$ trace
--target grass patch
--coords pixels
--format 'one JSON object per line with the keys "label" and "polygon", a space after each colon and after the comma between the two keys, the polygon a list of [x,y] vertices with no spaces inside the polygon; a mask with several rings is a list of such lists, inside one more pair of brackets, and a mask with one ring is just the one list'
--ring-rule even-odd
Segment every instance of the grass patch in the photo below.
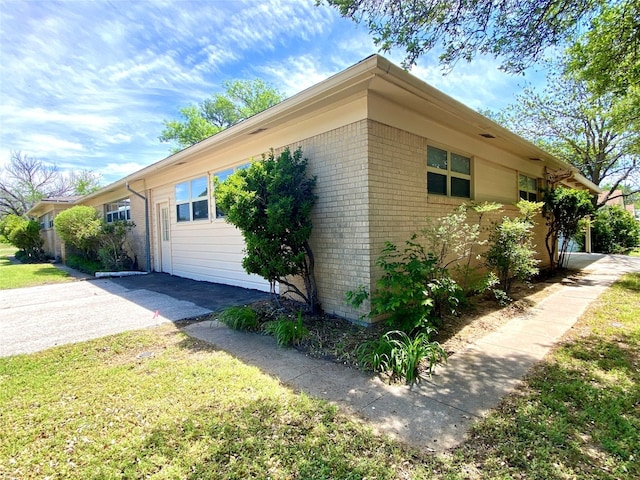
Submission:
{"label": "grass patch", "polygon": [[0,429],[0,478],[19,478],[221,478],[395,478],[402,467],[403,451],[397,444],[383,442],[364,427],[341,416],[335,407],[284,388],[276,380],[212,347],[184,336],[171,325],[156,329],[140,331],[50,350],[37,354],[0,359]]}
{"label": "grass patch", "polygon": [[629,255],[635,257],[640,257],[640,248],[639,248],[630,252]]}
{"label": "grass patch", "polygon": [[553,479],[578,478],[623,479],[640,478],[640,321],[640,273],[625,276],[594,303],[561,345],[534,370],[517,393],[507,397],[496,412],[474,428],[471,439],[452,456],[457,464],[482,465],[483,476],[494,478],[538,478]]}
{"label": "grass patch", "polygon": [[74,280],[65,272],[60,270],[48,263],[36,264],[13,264],[8,257],[12,255],[17,251],[15,248],[5,244],[0,244],[0,290],[19,288],[54,283],[60,283]]}
{"label": "grass patch", "polygon": [[508,396],[495,411],[474,427],[468,440],[454,451],[430,456],[374,435],[368,428],[339,413],[335,407],[285,388],[274,379],[208,345],[189,338],[170,325],[47,350],[38,354],[0,358],[0,478],[274,478],[354,479],[371,478],[429,478],[631,479],[640,478],[640,322],[640,273],[625,276],[593,305],[559,347],[536,367],[516,393]]}

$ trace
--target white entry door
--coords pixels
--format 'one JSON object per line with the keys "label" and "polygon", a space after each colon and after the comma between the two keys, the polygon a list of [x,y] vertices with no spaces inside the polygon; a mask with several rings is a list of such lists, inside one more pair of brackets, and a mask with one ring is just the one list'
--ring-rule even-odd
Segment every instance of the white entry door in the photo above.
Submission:
{"label": "white entry door", "polygon": [[168,203],[162,203],[158,205],[158,219],[160,246],[160,264],[162,272],[172,273],[171,237],[170,220],[170,212]]}

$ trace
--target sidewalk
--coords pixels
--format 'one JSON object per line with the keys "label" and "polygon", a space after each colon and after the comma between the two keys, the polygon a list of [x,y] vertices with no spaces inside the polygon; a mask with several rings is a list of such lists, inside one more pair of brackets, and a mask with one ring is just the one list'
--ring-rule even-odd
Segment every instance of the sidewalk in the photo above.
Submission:
{"label": "sidewalk", "polygon": [[465,350],[452,356],[446,365],[438,367],[432,377],[412,386],[386,384],[376,377],[326,361],[310,358],[295,350],[276,348],[273,338],[234,331],[216,322],[206,321],[186,326],[185,333],[212,343],[219,348],[279,379],[293,388],[329,401],[367,421],[374,429],[424,450],[439,451],[453,447],[460,443],[471,424],[497,405],[502,397],[511,391],[531,367],[543,357],[601,293],[623,274],[629,272],[640,272],[640,258],[579,254],[572,254],[569,267],[582,269],[585,275],[575,282],[568,281],[524,315],[513,319],[494,332],[480,339]]}

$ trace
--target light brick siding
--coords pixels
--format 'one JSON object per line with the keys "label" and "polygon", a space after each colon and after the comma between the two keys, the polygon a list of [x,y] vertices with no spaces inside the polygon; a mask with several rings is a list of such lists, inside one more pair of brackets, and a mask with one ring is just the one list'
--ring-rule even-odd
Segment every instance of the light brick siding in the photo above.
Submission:
{"label": "light brick siding", "polygon": [[315,192],[318,198],[312,217],[313,229],[311,244],[315,259],[315,271],[322,308],[327,312],[349,318],[359,317],[345,303],[345,292],[361,284],[370,285],[370,260],[371,252],[368,219],[369,194],[367,186],[367,121],[363,120],[290,145],[292,149],[301,146],[304,157],[309,158],[308,175],[317,177]]}
{"label": "light brick siding", "polygon": [[[448,215],[466,200],[427,194],[426,183],[426,138],[371,120],[363,120],[289,145],[292,150],[302,147],[304,157],[309,159],[308,174],[317,176],[316,194],[318,198],[312,217],[314,227],[311,241],[316,263],[315,270],[321,304],[326,312],[356,320],[369,308],[368,302],[356,311],[346,303],[345,293],[362,285],[372,292],[381,273],[375,263],[386,241],[394,242],[401,248],[414,232],[424,227],[427,216],[434,219]],[[518,212],[514,205],[505,205],[502,210],[484,216],[484,239],[489,225],[506,215],[515,216]],[[539,216],[535,239],[540,258],[544,260],[544,220]],[[477,221],[477,216],[471,210],[468,217],[470,222]]]}

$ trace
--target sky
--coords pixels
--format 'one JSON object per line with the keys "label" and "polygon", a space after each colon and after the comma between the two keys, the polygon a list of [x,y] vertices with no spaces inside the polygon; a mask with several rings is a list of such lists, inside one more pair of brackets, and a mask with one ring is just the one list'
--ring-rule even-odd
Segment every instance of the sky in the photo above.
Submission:
{"label": "sky", "polygon": [[[158,0],[62,1],[40,0],[0,0],[0,165],[9,161],[12,151],[18,151],[64,170],[89,170],[99,174],[106,185],[168,156],[171,145],[159,142],[164,120],[179,119],[179,109],[223,91],[224,81],[263,79],[289,97],[379,51],[365,27],[343,18],[334,9],[311,0]],[[529,71],[522,77],[499,72],[497,61],[488,57],[457,65],[445,76],[434,52],[422,57],[411,73],[473,109],[499,110],[512,102],[526,81],[540,82],[541,72]],[[393,62],[400,65],[404,53],[400,50],[382,54]]]}

